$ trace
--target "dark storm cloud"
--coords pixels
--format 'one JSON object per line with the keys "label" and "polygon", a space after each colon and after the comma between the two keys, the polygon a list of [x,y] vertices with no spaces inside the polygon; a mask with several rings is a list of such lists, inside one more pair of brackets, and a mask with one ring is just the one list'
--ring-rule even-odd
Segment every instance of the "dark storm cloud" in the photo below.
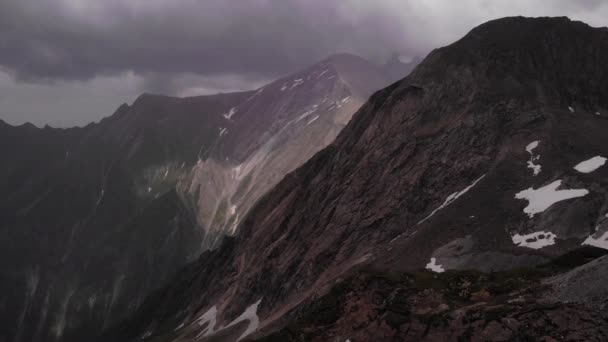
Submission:
{"label": "dark storm cloud", "polygon": [[605,4],[604,0],[491,1],[487,0],[438,1],[388,0],[189,0],[5,0],[0,3],[0,63],[20,80],[33,81],[63,79],[79,80],[127,71],[149,75],[151,86],[172,82],[172,75],[179,73],[194,73],[204,75],[215,75],[227,73],[271,77],[287,73],[337,52],[353,52],[375,60],[385,57],[396,50],[411,56],[424,54],[445,36],[451,36],[459,21],[468,27],[479,23],[475,15],[485,19],[483,14],[496,13],[496,17],[512,8],[516,12],[544,11],[548,13],[562,9],[568,13],[596,10]]}
{"label": "dark storm cloud", "polygon": [[228,73],[279,75],[318,60],[338,51],[354,52],[373,57],[382,56],[405,44],[398,44],[402,30],[399,18],[382,11],[356,12],[360,7],[354,3],[320,0],[280,0],[130,1],[107,0],[103,1],[21,0],[4,0],[0,5],[0,64],[12,71],[18,79],[30,81],[44,79],[87,79],[97,75],[112,74],[128,70],[138,73],[153,73],[162,78],[164,74],[192,72],[205,75]]}
{"label": "dark storm cloud", "polygon": [[13,123],[33,122],[39,125],[50,123],[60,126],[82,125],[108,115],[121,103],[131,101],[142,91],[184,96],[253,89],[275,78],[289,74],[338,52],[351,52],[378,62],[397,51],[408,57],[423,55],[432,49],[455,41],[474,27],[488,20],[506,16],[567,16],[597,26],[608,25],[608,0],[300,0],[0,0],[0,118]]}

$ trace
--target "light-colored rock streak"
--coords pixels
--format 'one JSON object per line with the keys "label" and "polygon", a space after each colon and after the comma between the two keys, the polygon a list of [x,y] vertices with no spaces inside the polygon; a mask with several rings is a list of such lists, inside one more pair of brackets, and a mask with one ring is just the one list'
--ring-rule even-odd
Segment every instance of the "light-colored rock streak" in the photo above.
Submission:
{"label": "light-colored rock streak", "polygon": [[417,223],[419,224],[423,223],[429,219],[439,211],[443,209],[455,201],[463,195],[465,194],[479,182],[486,176],[485,174],[479,178],[473,182],[473,183],[463,190],[459,192],[456,192],[450,195],[441,206],[437,208],[433,211],[425,218],[419,222]]}
{"label": "light-colored rock streak", "polygon": [[206,312],[197,318],[195,322],[199,327],[205,326],[205,328],[201,330],[197,336],[199,338],[213,334],[215,331],[215,327],[217,323],[217,317],[218,311],[215,305]]}

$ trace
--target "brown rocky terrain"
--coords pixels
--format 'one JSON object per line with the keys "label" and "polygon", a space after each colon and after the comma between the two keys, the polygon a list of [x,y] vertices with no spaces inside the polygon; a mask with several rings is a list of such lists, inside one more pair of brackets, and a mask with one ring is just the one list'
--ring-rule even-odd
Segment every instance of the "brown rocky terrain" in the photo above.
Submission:
{"label": "brown rocky terrain", "polygon": [[[590,249],[581,249],[560,258],[552,263],[532,268],[490,273],[483,273],[472,271],[450,271],[438,274],[427,271],[412,273],[389,273],[372,269],[361,269],[348,278],[340,279],[326,295],[302,306],[293,321],[281,330],[258,340],[267,342],[282,341],[502,341],[604,341],[608,336],[608,314],[604,311],[577,300],[569,301],[554,296],[553,291],[564,293],[564,285],[548,285],[546,278],[554,283],[556,279],[569,278],[570,273],[579,274],[598,264],[605,265],[606,256],[594,259],[606,252]],[[571,290],[581,293],[579,286],[569,286]],[[571,271],[565,271],[579,263],[585,263]]]}

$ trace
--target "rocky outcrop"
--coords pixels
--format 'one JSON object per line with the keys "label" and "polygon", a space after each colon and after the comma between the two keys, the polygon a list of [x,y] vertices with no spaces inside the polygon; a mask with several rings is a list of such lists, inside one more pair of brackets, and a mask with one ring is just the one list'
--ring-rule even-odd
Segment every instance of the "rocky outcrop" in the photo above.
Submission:
{"label": "rocky outcrop", "polygon": [[296,319],[281,330],[258,340],[263,342],[296,341],[494,341],[517,341],[530,340],[543,341],[566,340],[603,341],[608,337],[608,317],[604,311],[595,311],[584,305],[544,299],[548,288],[543,287],[538,280],[541,270],[532,270],[525,272],[506,272],[487,274],[458,271],[435,275],[430,272],[421,272],[414,274],[392,274],[369,272],[361,272],[336,284],[328,294],[303,307]]}

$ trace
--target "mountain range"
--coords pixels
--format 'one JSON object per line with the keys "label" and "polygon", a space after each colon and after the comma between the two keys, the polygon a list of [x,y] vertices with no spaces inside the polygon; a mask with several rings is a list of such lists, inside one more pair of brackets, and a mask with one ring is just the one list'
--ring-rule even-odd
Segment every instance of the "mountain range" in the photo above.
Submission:
{"label": "mountain range", "polygon": [[238,225],[259,198],[289,173],[331,142],[372,92],[389,84],[391,70],[374,65],[354,55],[340,54],[253,91],[183,98],[143,94],[130,105],[124,104],[111,116],[82,128],[58,129],[27,124],[15,127],[0,121],[0,154],[6,162],[0,167],[1,180],[0,221],[3,237],[0,243],[0,255],[3,262],[0,278],[0,316],[4,322],[0,340],[10,341],[82,341],[117,323],[140,306],[146,295],[166,284],[182,266],[197,259],[202,252],[217,247],[225,236],[235,236]]}
{"label": "mountain range", "polygon": [[102,341],[236,341],[246,339],[272,341],[604,340],[608,337],[607,294],[597,274],[606,270],[607,203],[608,89],[608,31],[564,18],[510,18],[494,20],[478,27],[453,44],[433,51],[408,77],[373,94],[333,142],[276,185],[240,221],[238,233],[182,270],[169,286],[149,297],[135,316],[109,331]]}
{"label": "mountain range", "polygon": [[98,124],[66,130],[0,124],[0,153],[8,162],[1,169],[0,224],[3,228],[0,315],[9,341],[243,341],[451,341],[570,340],[601,341],[608,340],[608,293],[604,282],[608,269],[608,64],[608,31],[566,18],[509,17],[482,24],[451,45],[434,50],[404,78],[396,71],[411,68],[397,65],[395,58],[380,68],[352,55],[337,55],[307,69],[250,92],[188,98],[143,95]]}

